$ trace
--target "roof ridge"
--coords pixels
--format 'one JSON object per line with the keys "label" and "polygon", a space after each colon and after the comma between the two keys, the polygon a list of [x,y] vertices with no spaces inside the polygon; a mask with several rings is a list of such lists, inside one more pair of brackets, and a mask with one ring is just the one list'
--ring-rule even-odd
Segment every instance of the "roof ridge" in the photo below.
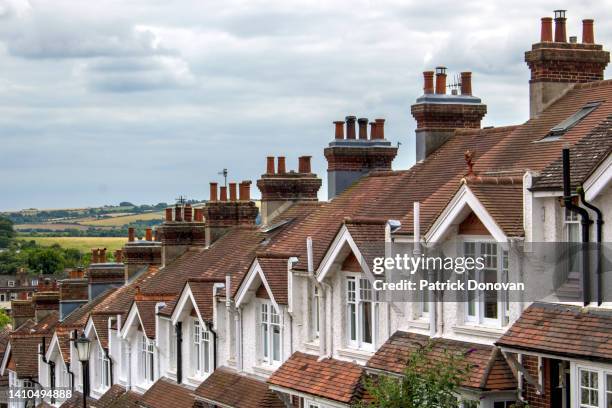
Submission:
{"label": "roof ridge", "polygon": [[600,80],[583,83],[579,83],[574,85],[573,90],[584,89],[589,89],[602,86],[608,86],[612,85],[612,79],[602,79],[604,80]]}

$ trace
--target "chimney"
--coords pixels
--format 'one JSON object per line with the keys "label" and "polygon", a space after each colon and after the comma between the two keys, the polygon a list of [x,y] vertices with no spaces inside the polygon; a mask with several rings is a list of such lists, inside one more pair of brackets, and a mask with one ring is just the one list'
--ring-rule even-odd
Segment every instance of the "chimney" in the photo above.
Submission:
{"label": "chimney", "polygon": [[594,20],[592,19],[585,19],[583,20],[582,21],[583,25],[582,38],[582,43],[585,44],[594,44]]}
{"label": "chimney", "polygon": [[210,185],[210,192],[209,201],[210,201],[214,202],[218,200],[217,191],[218,184],[214,182],[211,182]]}
{"label": "chimney", "polygon": [[424,73],[423,71],[424,81],[424,86],[423,88],[424,94],[433,94],[434,92],[434,82],[433,78],[434,76],[434,72],[432,71],[425,71]]}
{"label": "chimney", "polygon": [[181,206],[177,203],[175,206],[174,216],[174,220],[177,222],[181,222],[183,219],[182,214],[182,210]]}
{"label": "chimney", "polygon": [[[129,227],[128,230],[128,242],[134,242],[135,240],[135,231],[134,227]],[[166,218],[167,221],[172,221],[172,217],[170,215],[170,219]],[[170,207],[170,212],[171,214],[172,210]],[[166,215],[168,212],[169,211],[166,211]]]}
{"label": "chimney", "polygon": [[349,139],[356,139],[356,131],[355,127],[356,117],[354,116],[347,116],[345,117],[346,125],[346,138]]}
{"label": "chimney", "polygon": [[299,156],[298,171],[299,173],[306,174],[311,173],[311,156],[301,156],[300,158]]}
{"label": "chimney", "polygon": [[441,66],[437,66],[439,67],[436,67],[436,76],[435,93],[438,94],[445,94],[446,92],[446,67]]}
{"label": "chimney", "polygon": [[261,192],[261,216],[263,225],[269,225],[275,218],[278,215],[290,207],[293,203],[301,201],[317,201],[317,194],[322,182],[316,175],[311,172],[310,156],[300,156],[298,163],[298,172],[293,171],[275,174],[264,173],[257,182],[257,186]]}
{"label": "chimney", "polygon": [[116,264],[117,263],[122,263],[123,261],[123,251],[120,249],[118,249],[114,251],[114,256]]}
{"label": "chimney", "polygon": [[229,183],[230,201],[232,201],[232,202],[237,200],[237,185],[235,182],[231,182]]}
{"label": "chimney", "polygon": [[554,42],[561,43],[567,43],[566,34],[566,10],[555,10],[555,31]]}
{"label": "chimney", "polygon": [[279,156],[277,159],[277,168],[278,166],[277,173],[280,174],[285,174],[286,172],[286,166],[285,157],[283,156]]}
{"label": "chimney", "polygon": [[367,140],[368,138],[368,134],[367,130],[368,120],[367,118],[360,118],[358,119],[359,133],[359,139],[362,140]]}
{"label": "chimney", "polygon": [[227,187],[225,186],[221,186],[220,189],[220,199],[219,201],[223,202],[227,201]]}
{"label": "chimney", "polygon": [[194,211],[194,218],[195,222],[202,222],[204,221],[203,216],[203,212],[201,208],[195,208]]}
{"label": "chimney", "polygon": [[[95,298],[102,293],[112,287],[118,287],[124,285],[126,281],[126,274],[125,265],[120,263],[106,263],[106,249],[101,249],[100,263],[94,264],[90,264],[87,275],[88,281],[88,299],[90,300]],[[130,242],[126,243],[125,248],[131,245],[140,246],[140,241],[136,242]]]}
{"label": "chimney", "polygon": [[99,263],[99,251],[97,248],[93,248],[91,251],[92,255],[91,258],[91,262],[92,264]]}
{"label": "chimney", "polygon": [[609,52],[603,50],[603,46],[594,43],[593,20],[589,19],[583,20],[583,33],[582,44],[575,41],[568,43],[566,39],[566,15],[565,10],[555,10],[555,32],[554,43],[552,39],[550,21],[549,17],[542,18],[542,28],[541,41],[532,45],[531,49],[525,53],[525,60],[531,72],[531,76],[529,84],[530,94],[530,118],[535,118],[569,89],[578,83],[585,83],[602,80],[604,76],[604,71],[610,60]]}
{"label": "chimney", "polygon": [[102,263],[106,263],[107,261],[106,252],[106,248],[103,248],[99,250],[99,262]]}
{"label": "chimney", "polygon": [[[426,93],[418,98],[415,104],[411,105],[411,112],[417,123],[416,136],[416,161],[422,161],[435,151],[454,135],[456,130],[468,128],[476,129],[480,128],[482,119],[486,113],[486,105],[482,104],[480,98],[472,96],[471,72],[461,72],[461,96],[455,93],[445,94],[446,86],[446,67],[440,66],[436,68],[436,95]],[[439,95],[444,95],[443,99]]]}
{"label": "chimney", "polygon": [[470,96],[472,95],[472,90],[471,81],[472,73],[470,72],[461,72],[461,95],[465,95]]}
{"label": "chimney", "polygon": [[[191,222],[193,217],[193,209],[191,205],[192,204],[187,203],[184,207],[184,221],[187,222]],[[146,239],[149,241],[152,239]],[[150,229],[151,228],[147,229],[150,230]]]}
{"label": "chimney", "polygon": [[240,201],[246,201],[246,202],[250,201],[250,187],[251,181],[249,180],[245,180],[240,183]]}
{"label": "chimney", "polygon": [[88,281],[84,277],[84,273],[83,269],[72,270],[69,279],[65,279],[59,282],[59,308],[60,322],[73,311],[82,305],[88,302]]}
{"label": "chimney", "polygon": [[541,19],[541,42],[552,42],[553,40],[552,27],[552,20],[554,20],[550,17],[544,17],[542,18]]}
{"label": "chimney", "polygon": [[339,140],[343,140],[344,138],[344,122],[342,121],[336,121],[334,122],[333,122],[335,126],[335,139]]}
{"label": "chimney", "polygon": [[352,184],[365,175],[372,171],[385,170],[391,170],[391,164],[397,153],[397,148],[392,146],[390,142],[385,139],[384,128],[385,119],[377,119],[370,123],[371,128],[369,140],[367,134],[368,118],[362,118],[358,119],[359,129],[359,139],[355,139],[354,116],[347,116],[347,139],[351,139],[350,143],[343,139],[343,121],[335,122],[335,137],[325,149],[324,153],[328,163],[328,198],[332,198],[341,193]]}
{"label": "chimney", "polygon": [[275,174],[275,157],[273,156],[268,156],[267,158],[267,162],[266,173],[269,174]]}
{"label": "chimney", "polygon": [[173,209],[170,207],[165,209],[165,221],[170,222],[173,220]]}
{"label": "chimney", "polygon": [[152,229],[150,228],[146,228],[145,233],[145,240],[148,241],[152,241]]}

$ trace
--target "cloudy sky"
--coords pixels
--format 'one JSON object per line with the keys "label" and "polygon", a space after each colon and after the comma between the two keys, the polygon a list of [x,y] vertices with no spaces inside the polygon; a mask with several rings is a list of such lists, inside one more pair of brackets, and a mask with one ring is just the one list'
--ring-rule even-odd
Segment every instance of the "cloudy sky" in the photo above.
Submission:
{"label": "cloudy sky", "polygon": [[394,168],[408,168],[414,160],[414,122],[409,107],[422,91],[421,71],[445,64],[451,72],[473,70],[473,91],[489,105],[483,125],[516,124],[528,117],[528,71],[522,53],[539,38],[539,17],[551,15],[554,8],[568,8],[568,34],[581,36],[581,18],[595,17],[596,42],[612,45],[612,16],[608,1],[541,1],[439,0],[351,1],[279,0],[170,1],[166,0],[0,0],[0,209],[77,207],[117,203],[124,200],[140,203],[171,202],[179,193],[190,198],[207,198],[209,181],[221,179],[216,173],[226,166],[232,180],[255,179],[265,170],[265,155],[287,155],[289,168],[296,168],[298,155],[312,154],[315,171],[325,176],[324,146],[333,138],[333,121],[349,115],[387,118],[386,138],[402,144]]}

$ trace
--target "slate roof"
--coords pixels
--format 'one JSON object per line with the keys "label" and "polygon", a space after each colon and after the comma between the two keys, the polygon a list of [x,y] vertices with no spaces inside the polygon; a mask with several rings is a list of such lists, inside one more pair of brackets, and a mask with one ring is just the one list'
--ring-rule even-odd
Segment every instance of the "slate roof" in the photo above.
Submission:
{"label": "slate roof", "polygon": [[305,393],[348,404],[358,400],[363,394],[362,376],[364,371],[362,366],[353,363],[331,359],[318,360],[319,357],[299,352],[295,352],[268,380],[269,384]]}
{"label": "slate roof", "polygon": [[[597,166],[607,158],[612,151],[612,115],[590,131],[587,136],[578,142],[570,151],[570,171],[572,186],[574,189],[585,181],[592,173]],[[559,191],[563,189],[562,166],[562,160],[558,159],[544,169],[539,176],[534,182],[532,190],[555,190]]]}
{"label": "slate roof", "polygon": [[236,372],[224,367],[215,370],[195,391],[196,398],[200,398],[208,402],[239,408],[285,408],[284,404],[268,387],[267,383]]}
{"label": "slate roof", "polygon": [[593,309],[567,305],[543,303],[537,302],[528,307],[506,333],[495,343],[499,346],[544,353],[566,357],[580,358],[608,362],[612,362],[612,309]]}
{"label": "slate roof", "polygon": [[177,408],[192,408],[195,400],[193,391],[181,385],[175,383],[166,378],[162,377],[153,384],[142,396],[140,400],[141,405],[148,408],[166,408],[170,407]]}
{"label": "slate roof", "polygon": [[428,345],[431,347],[426,353],[427,360],[431,362],[440,362],[448,359],[449,354],[461,355],[465,356],[465,362],[472,367],[469,374],[461,386],[486,391],[495,391],[516,389],[517,383],[510,368],[500,351],[496,347],[442,338],[436,338],[430,341],[428,336],[412,333],[397,331],[378,350],[369,360],[365,367],[395,374],[403,374],[410,354]]}

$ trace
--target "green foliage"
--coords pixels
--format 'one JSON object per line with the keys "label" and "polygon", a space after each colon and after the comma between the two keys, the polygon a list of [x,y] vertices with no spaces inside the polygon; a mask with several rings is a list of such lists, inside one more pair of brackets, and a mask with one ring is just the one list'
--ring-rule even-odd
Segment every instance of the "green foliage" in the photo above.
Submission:
{"label": "green foliage", "polygon": [[452,354],[445,351],[445,357],[435,362],[428,360],[427,353],[432,347],[428,345],[411,354],[408,360],[407,365],[402,377],[380,376],[372,379],[368,378],[365,385],[367,391],[374,398],[372,403],[361,402],[357,407],[362,408],[448,408],[454,408],[458,406],[457,396],[459,386],[469,373],[470,367],[463,354]]}
{"label": "green foliage", "polygon": [[7,248],[12,240],[16,235],[14,230],[12,221],[4,217],[0,217],[0,248]]}
{"label": "green foliage", "polygon": [[11,322],[11,318],[10,317],[4,309],[0,309],[0,329],[3,329],[8,324]]}
{"label": "green foliage", "polygon": [[29,269],[38,273],[47,274],[52,274],[59,271],[62,271],[65,264],[66,264],[65,259],[61,251],[56,247],[49,247],[45,248],[38,248],[31,251],[27,260],[27,264]]}

